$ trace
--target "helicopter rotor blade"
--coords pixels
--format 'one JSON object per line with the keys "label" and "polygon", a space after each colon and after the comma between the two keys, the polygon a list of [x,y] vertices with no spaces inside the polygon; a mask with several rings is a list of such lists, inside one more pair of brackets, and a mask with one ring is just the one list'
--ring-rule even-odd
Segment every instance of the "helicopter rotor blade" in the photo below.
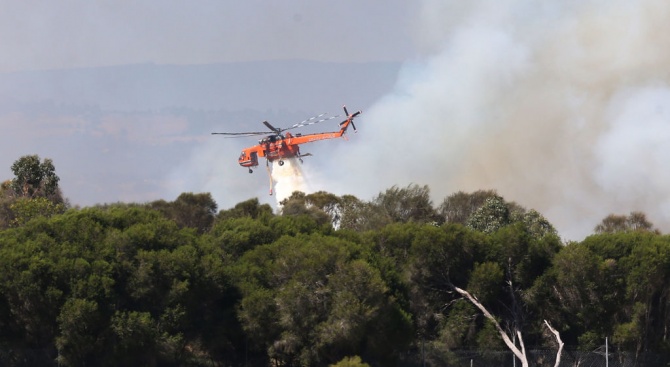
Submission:
{"label": "helicopter rotor blade", "polygon": [[280,134],[282,130],[280,129],[278,129],[273,126],[267,121],[263,121],[263,124],[267,127],[272,131],[278,134]]}
{"label": "helicopter rotor blade", "polygon": [[311,117],[299,123],[297,123],[286,129],[290,129],[298,127],[303,126],[313,120],[320,118],[328,113],[323,113],[316,116]]}
{"label": "helicopter rotor blade", "polygon": [[288,128],[284,129],[285,130],[293,129],[306,126],[313,125],[322,122],[334,119],[340,116],[338,115],[334,116],[333,116],[315,121],[312,121],[305,123],[296,124]]}
{"label": "helicopter rotor blade", "polygon": [[241,132],[237,133],[213,132],[210,134],[215,135],[224,135],[224,138],[231,138],[250,137],[255,136],[266,135],[269,133],[267,132]]}
{"label": "helicopter rotor blade", "polygon": [[[275,127],[267,121],[262,122],[271,132],[280,136],[283,131],[316,124],[340,117],[342,115],[338,115],[322,118],[328,113],[323,113],[309,118],[293,125],[287,128],[277,128]],[[268,135],[268,131],[253,131],[251,132],[212,132],[211,135],[222,135],[226,138],[251,137],[255,136]],[[349,116],[346,107],[344,107],[344,111],[347,115],[348,119],[352,119],[360,113],[360,111],[356,112],[353,116]],[[352,121],[353,128],[356,129]]]}

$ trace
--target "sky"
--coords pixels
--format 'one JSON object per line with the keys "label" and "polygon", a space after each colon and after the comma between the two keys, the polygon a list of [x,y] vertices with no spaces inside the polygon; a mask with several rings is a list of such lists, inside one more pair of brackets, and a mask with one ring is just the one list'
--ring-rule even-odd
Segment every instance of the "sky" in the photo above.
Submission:
{"label": "sky", "polygon": [[304,59],[320,61],[347,62],[403,60],[414,55],[416,48],[410,27],[418,6],[406,1],[319,1],[297,0],[288,2],[267,0],[234,1],[230,0],[206,0],[191,2],[176,0],[102,1],[66,0],[57,2],[41,0],[3,0],[0,16],[0,46],[3,56],[0,60],[0,72],[28,70],[60,69],[146,63],[190,65],[211,63],[287,59]]}
{"label": "sky", "polygon": [[[183,1],[3,1],[0,19],[0,75],[42,75],[38,71],[100,68],[139,64],[180,66],[301,60],[335,63],[395,62],[401,65],[386,92],[363,104],[340,95],[287,111],[256,106],[273,120],[292,122],[324,112],[340,114],[341,103],[364,111],[357,120],[358,133],[349,132],[347,141],[321,142],[301,149],[315,154],[299,167],[304,182],[294,183],[307,191],[325,190],[339,195],[352,194],[366,201],[393,185],[429,185],[435,206],[453,192],[494,189],[506,199],[543,213],[566,239],[578,240],[589,234],[606,215],[642,211],[664,232],[670,230],[670,177],[664,163],[670,155],[670,44],[669,3],[662,0],[553,0],[541,2],[526,0],[437,0],[372,2],[272,1]],[[3,162],[14,160],[19,147],[39,143],[40,155],[50,155],[48,136],[55,136],[54,144],[68,145],[75,161],[64,155],[54,162],[63,179],[77,177],[79,187],[92,186],[84,200],[66,192],[75,204],[90,205],[99,201],[140,201],[175,198],[182,191],[211,192],[222,209],[253,196],[274,203],[267,193],[268,179],[261,167],[251,176],[235,162],[244,143],[207,139],[204,131],[225,126],[172,112],[100,110],[95,100],[83,98],[73,105],[39,103],[39,114],[5,108],[0,120],[4,133]],[[320,93],[288,87],[280,91],[282,101],[295,99],[293,106]],[[106,177],[110,170],[126,183],[123,189],[72,173],[85,170],[93,176]],[[102,95],[115,83],[104,83],[90,95]],[[356,84],[345,79],[336,88],[357,88]],[[4,92],[3,100],[27,99]],[[270,103],[249,97],[248,105]],[[155,131],[168,129],[169,133],[155,137]],[[137,159],[138,146],[143,146],[142,159]],[[57,93],[61,84],[48,86]],[[134,159],[134,167],[123,166]]]}

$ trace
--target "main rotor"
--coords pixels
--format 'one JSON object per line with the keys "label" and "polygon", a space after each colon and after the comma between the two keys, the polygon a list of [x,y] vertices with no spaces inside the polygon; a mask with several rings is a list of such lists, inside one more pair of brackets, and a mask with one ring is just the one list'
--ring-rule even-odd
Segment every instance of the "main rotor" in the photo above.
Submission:
{"label": "main rotor", "polygon": [[268,135],[269,132],[281,137],[283,132],[289,130],[316,124],[322,122],[334,119],[339,117],[339,115],[322,118],[324,116],[328,113],[324,113],[317,115],[286,128],[279,128],[275,127],[267,121],[262,122],[270,131],[262,131],[240,132],[212,132],[211,135],[223,135],[227,138],[246,137],[251,137],[255,136]]}

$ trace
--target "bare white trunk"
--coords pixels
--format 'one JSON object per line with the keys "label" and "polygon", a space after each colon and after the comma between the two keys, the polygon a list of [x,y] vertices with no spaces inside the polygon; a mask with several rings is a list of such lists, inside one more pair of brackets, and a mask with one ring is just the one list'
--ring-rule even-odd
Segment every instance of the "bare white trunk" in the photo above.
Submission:
{"label": "bare white trunk", "polygon": [[507,346],[521,362],[523,367],[527,367],[529,366],[523,341],[520,331],[517,331],[517,336],[520,343],[521,349],[519,349],[502,328],[498,322],[488,310],[473,296],[468,292],[455,286],[454,289],[460,294],[465,297],[478,308],[484,315],[487,318],[492,322],[501,336],[504,342]]}
{"label": "bare white trunk", "polygon": [[556,357],[556,361],[554,366],[557,367],[561,364],[560,363],[562,352],[564,345],[560,337],[560,333],[555,329],[551,326],[547,320],[543,320],[545,324],[554,335],[558,343],[558,349]]}

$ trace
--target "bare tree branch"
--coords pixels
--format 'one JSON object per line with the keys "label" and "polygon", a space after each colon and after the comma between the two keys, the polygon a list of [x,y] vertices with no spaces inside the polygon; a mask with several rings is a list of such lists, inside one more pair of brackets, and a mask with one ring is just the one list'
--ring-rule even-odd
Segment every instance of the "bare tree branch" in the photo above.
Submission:
{"label": "bare tree branch", "polygon": [[558,349],[556,357],[555,367],[558,367],[560,364],[561,357],[564,344],[561,339],[560,334],[557,330],[552,327],[547,320],[543,320],[545,324],[554,335],[558,343]]}
{"label": "bare tree branch", "polygon": [[507,346],[522,363],[522,367],[528,367],[528,361],[526,355],[525,347],[523,341],[520,331],[517,331],[517,336],[520,342],[521,350],[517,347],[490,312],[473,296],[468,292],[460,288],[453,286],[454,289],[460,294],[465,297],[478,308],[484,315],[487,318],[492,322]]}

